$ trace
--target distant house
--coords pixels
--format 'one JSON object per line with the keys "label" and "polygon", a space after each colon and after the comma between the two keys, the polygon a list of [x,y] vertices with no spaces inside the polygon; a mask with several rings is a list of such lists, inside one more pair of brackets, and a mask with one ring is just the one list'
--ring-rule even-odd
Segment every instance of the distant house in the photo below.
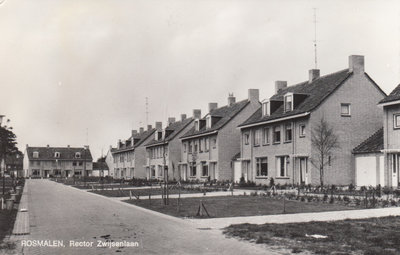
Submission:
{"label": "distant house", "polygon": [[107,163],[105,161],[105,157],[103,162],[101,159],[96,162],[93,162],[93,165],[92,176],[100,177],[104,177],[109,175],[109,169]]}
{"label": "distant house", "polygon": [[19,151],[18,152],[11,155],[7,155],[6,157],[5,164],[5,171],[12,176],[18,177],[22,177],[23,175],[23,153]]}
{"label": "distant house", "polygon": [[78,176],[76,177],[91,176],[92,168],[92,157],[89,146],[81,147],[49,147],[51,146],[43,147],[30,147],[27,145],[24,155],[23,166],[24,177],[67,177]]}
{"label": "distant house", "polygon": [[400,84],[386,97],[377,104],[383,108],[383,127],[354,149],[353,152],[356,158],[356,165],[355,165],[357,180],[356,184],[359,186],[366,186],[368,185],[375,186],[379,184],[382,186],[387,186],[396,188],[399,187],[400,177],[399,178],[400,165]]}
{"label": "distant house", "polygon": [[112,177],[114,176],[114,161],[112,152],[116,150],[115,149],[114,147],[113,149],[111,145],[106,155],[105,161],[107,165],[108,169],[108,175]]}
{"label": "distant house", "polygon": [[163,179],[166,171],[168,171],[168,178],[178,180],[181,178],[180,173],[178,170],[178,166],[181,159],[181,142],[178,136],[185,133],[193,127],[193,118],[187,118],[185,114],[181,114],[181,121],[175,121],[175,118],[169,118],[167,126],[163,129],[156,131],[152,140],[151,140],[145,145],[147,152],[146,171],[148,179]]}
{"label": "distant house", "polygon": [[[146,149],[144,145],[153,138],[153,134],[157,130],[150,125],[149,124],[147,130],[144,130],[144,128],[140,128],[139,132],[136,130],[132,130],[132,133],[130,137],[124,141],[119,140],[116,148],[110,149],[113,159],[113,163],[111,175],[115,178],[131,179],[132,178],[146,178]],[[156,128],[161,128],[161,122],[156,122]]]}
{"label": "distant house", "polygon": [[248,99],[237,102],[235,98],[231,93],[228,98],[228,104],[222,107],[218,107],[217,103],[209,103],[209,111],[202,119],[200,110],[194,110],[194,126],[187,132],[181,136],[182,144],[182,152],[181,161],[179,165],[180,175],[184,180],[191,180],[195,179],[202,180],[233,180],[232,158],[240,151],[240,130],[236,127],[244,121],[256,111],[260,106],[258,89],[248,89]]}
{"label": "distant house", "polygon": [[273,177],[276,184],[319,184],[319,169],[312,164],[312,160],[316,158],[317,152],[311,143],[312,131],[323,118],[337,135],[340,149],[333,150],[331,155],[327,160],[324,173],[324,184],[347,185],[356,181],[352,150],[382,126],[381,111],[376,104],[383,99],[386,95],[364,70],[364,56],[349,56],[349,68],[320,77],[319,69],[309,70],[309,80],[292,86],[287,86],[287,82],[278,80],[275,84],[275,94],[270,98],[262,102],[262,107],[254,114],[239,126],[242,135],[240,160],[242,168],[238,174],[246,179],[262,184],[268,184]]}

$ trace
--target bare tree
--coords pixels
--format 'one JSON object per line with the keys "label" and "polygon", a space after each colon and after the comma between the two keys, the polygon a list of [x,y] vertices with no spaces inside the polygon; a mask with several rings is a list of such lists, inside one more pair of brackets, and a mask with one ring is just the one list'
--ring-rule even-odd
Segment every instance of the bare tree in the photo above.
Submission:
{"label": "bare tree", "polygon": [[324,173],[325,167],[330,161],[334,160],[332,153],[334,149],[339,148],[338,138],[333,129],[322,117],[320,121],[312,130],[311,135],[311,141],[313,149],[316,151],[315,155],[312,155],[311,162],[315,167],[319,169],[320,175],[320,184],[322,188],[324,184]]}

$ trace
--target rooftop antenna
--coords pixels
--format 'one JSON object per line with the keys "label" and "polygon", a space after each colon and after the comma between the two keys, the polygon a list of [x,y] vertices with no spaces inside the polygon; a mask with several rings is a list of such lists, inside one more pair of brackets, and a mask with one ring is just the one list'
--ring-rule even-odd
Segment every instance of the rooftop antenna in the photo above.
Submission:
{"label": "rooftop antenna", "polygon": [[146,112],[145,111],[146,115],[146,127],[148,124],[148,113],[149,115],[148,106],[148,97],[145,98]]}
{"label": "rooftop antenna", "polygon": [[89,145],[88,140],[88,128],[86,128],[86,145]]}
{"label": "rooftop antenna", "polygon": [[314,14],[314,21],[313,19],[314,27],[314,46],[315,62],[315,69],[319,68],[318,67],[317,62],[317,23],[316,8],[313,8]]}

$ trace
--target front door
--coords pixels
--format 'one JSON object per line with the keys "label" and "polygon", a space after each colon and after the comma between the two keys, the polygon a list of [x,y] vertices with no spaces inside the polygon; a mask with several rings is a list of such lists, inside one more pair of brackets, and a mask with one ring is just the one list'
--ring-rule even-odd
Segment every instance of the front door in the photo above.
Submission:
{"label": "front door", "polygon": [[308,185],[308,175],[307,162],[307,158],[300,158],[299,161],[299,166],[300,184]]}
{"label": "front door", "polygon": [[392,187],[398,187],[398,183],[399,183],[398,179],[399,165],[399,154],[392,154],[391,157],[391,163],[392,181]]}

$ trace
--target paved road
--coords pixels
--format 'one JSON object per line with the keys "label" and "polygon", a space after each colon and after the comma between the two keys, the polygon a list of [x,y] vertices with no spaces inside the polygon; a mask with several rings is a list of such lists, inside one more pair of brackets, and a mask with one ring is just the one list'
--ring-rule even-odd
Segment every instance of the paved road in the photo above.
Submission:
{"label": "paved road", "polygon": [[[144,209],[118,201],[83,191],[46,180],[28,180],[29,190],[28,196],[30,220],[30,236],[24,236],[25,240],[62,240],[66,247],[24,247],[23,254],[110,254],[114,253],[131,254],[278,254],[264,246],[226,238],[217,230],[205,230],[197,229],[190,222],[157,213],[150,212]],[[98,240],[138,242],[139,247],[107,248],[95,248]],[[69,247],[69,241],[80,241],[93,242],[93,248],[79,248]]]}

